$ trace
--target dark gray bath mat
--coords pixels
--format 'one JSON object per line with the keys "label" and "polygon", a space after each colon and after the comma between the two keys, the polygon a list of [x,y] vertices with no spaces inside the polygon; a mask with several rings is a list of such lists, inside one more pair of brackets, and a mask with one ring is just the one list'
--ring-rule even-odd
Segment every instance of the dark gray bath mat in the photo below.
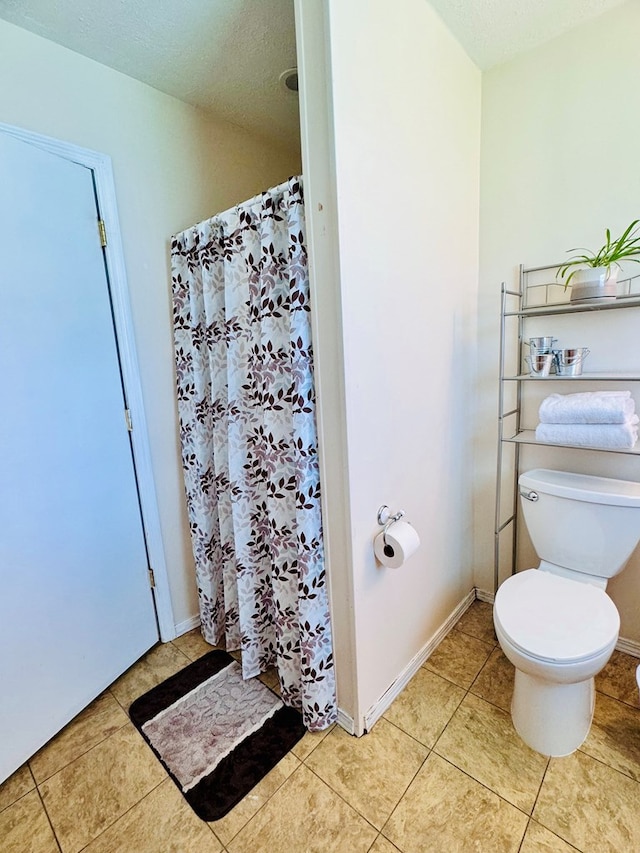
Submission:
{"label": "dark gray bath mat", "polygon": [[306,731],[300,713],[283,705],[279,697],[256,679],[242,681],[241,666],[225,651],[213,650],[134,701],[129,710],[130,718],[151,747],[198,816],[207,821],[218,820],[226,814],[277,764]]}

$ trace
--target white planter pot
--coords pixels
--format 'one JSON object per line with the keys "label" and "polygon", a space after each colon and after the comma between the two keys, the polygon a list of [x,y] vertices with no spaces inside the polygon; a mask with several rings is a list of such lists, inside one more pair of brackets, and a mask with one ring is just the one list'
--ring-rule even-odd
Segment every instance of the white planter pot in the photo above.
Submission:
{"label": "white planter pot", "polygon": [[571,283],[571,293],[570,300],[571,304],[608,302],[615,300],[617,295],[617,278],[618,268],[614,267],[610,270],[605,267],[598,267],[577,271],[573,277]]}

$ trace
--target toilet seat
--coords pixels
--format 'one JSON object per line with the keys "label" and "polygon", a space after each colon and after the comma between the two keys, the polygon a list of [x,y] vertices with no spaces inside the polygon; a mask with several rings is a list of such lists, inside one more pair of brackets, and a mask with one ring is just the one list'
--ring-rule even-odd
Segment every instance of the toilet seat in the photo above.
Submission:
{"label": "toilet seat", "polygon": [[591,584],[573,580],[538,569],[529,569],[510,577],[500,587],[495,598],[494,618],[509,642],[524,655],[552,663],[577,663],[596,656],[617,640],[620,623],[618,611],[605,591]]}

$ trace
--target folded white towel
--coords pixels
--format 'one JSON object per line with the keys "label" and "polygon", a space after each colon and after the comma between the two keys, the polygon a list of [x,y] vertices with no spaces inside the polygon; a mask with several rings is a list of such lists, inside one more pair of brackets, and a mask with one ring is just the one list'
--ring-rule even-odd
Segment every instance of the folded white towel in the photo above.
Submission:
{"label": "folded white towel", "polygon": [[541,423],[560,424],[616,424],[625,423],[635,413],[635,403],[629,391],[600,391],[594,392],[575,393],[566,395],[553,394],[543,400],[539,409],[539,419]]}
{"label": "folded white towel", "polygon": [[619,449],[630,449],[635,445],[638,435],[638,416],[634,415],[626,423],[616,424],[539,424],[536,429],[536,439],[540,441],[580,446]]}

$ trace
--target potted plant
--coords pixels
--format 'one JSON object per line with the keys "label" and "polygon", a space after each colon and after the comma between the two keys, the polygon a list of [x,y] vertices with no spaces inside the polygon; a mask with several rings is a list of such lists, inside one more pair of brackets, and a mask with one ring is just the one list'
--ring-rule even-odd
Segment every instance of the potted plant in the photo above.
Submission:
{"label": "potted plant", "polygon": [[606,239],[604,244],[599,250],[573,249],[568,251],[579,252],[559,267],[558,276],[564,280],[565,290],[571,283],[572,287],[570,301],[574,303],[611,301],[616,299],[617,291],[617,277],[620,261],[640,262],[640,235],[637,230],[640,220],[635,219],[619,238],[612,240],[610,230],[606,229]]}

